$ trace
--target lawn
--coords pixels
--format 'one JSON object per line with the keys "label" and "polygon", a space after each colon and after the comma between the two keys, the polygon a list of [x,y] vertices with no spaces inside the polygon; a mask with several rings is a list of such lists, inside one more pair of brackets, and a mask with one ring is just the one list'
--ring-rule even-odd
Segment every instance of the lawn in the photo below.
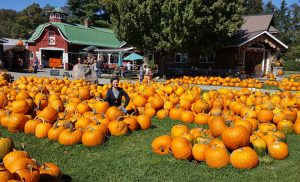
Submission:
{"label": "lawn", "polygon": [[[268,162],[261,162],[257,168],[249,170],[238,170],[229,165],[225,168],[219,169],[211,169],[204,163],[198,163],[194,161],[179,161],[170,155],[166,156],[155,155],[151,150],[151,143],[154,138],[160,135],[168,134],[172,126],[180,122],[167,119],[161,121],[153,119],[152,128],[145,131],[138,131],[122,137],[112,137],[103,145],[93,148],[89,148],[79,145],[69,147],[63,146],[45,139],[38,139],[31,135],[27,135],[23,133],[15,134],[9,133],[6,129],[0,128],[1,135],[11,137],[19,149],[22,143],[31,156],[41,163],[48,162],[53,162],[59,165],[64,173],[65,181],[80,181],[85,182],[108,181],[209,181],[270,181],[299,181],[300,177],[300,136],[292,135],[288,136],[288,141],[290,153],[289,157],[285,160],[281,161],[271,160],[265,160]],[[190,125],[191,128],[196,125]]]}

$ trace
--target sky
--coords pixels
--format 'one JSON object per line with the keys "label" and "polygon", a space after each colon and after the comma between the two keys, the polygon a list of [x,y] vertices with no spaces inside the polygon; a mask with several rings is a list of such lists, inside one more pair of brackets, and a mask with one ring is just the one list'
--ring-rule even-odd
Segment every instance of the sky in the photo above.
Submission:
{"label": "sky", "polygon": [[[65,5],[67,1],[68,0],[0,0],[0,9],[13,9],[17,11],[20,11],[24,9],[28,6],[32,4],[32,3],[36,3],[40,4],[41,7],[43,7],[47,4],[48,4],[55,7],[61,7]],[[297,3],[298,0],[286,0],[287,4],[290,5],[290,4]],[[275,5],[279,7],[280,5],[281,0],[273,0],[273,2]],[[267,2],[267,0],[263,0],[263,2]]]}

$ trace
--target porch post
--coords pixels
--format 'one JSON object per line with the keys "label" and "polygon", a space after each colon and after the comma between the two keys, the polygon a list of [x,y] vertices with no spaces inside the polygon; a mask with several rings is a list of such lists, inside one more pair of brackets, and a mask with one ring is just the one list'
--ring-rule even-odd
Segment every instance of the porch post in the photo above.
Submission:
{"label": "porch post", "polygon": [[262,71],[261,69],[263,75],[264,72],[265,74],[265,52],[264,50],[263,55],[262,67]]}
{"label": "porch post", "polygon": [[243,60],[242,58],[243,62],[243,69],[245,69],[245,57],[246,51],[244,49],[243,54]]}
{"label": "porch post", "polygon": [[111,53],[108,53],[108,64],[110,64],[111,58]]}
{"label": "porch post", "polygon": [[266,62],[267,60],[266,72],[270,71],[270,57],[271,53],[269,51],[268,54],[267,58]]}

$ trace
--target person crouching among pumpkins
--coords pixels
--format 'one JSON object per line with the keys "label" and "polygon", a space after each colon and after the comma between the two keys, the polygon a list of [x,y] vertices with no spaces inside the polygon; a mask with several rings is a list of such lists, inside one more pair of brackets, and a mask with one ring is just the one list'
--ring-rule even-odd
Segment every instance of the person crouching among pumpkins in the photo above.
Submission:
{"label": "person crouching among pumpkins", "polygon": [[[130,98],[127,93],[123,89],[118,86],[119,82],[119,79],[117,78],[112,78],[110,82],[112,87],[107,91],[105,100],[109,103],[110,106],[114,106],[119,107],[119,109],[125,113],[127,113],[127,110],[125,109],[129,103],[130,99]],[[123,95],[125,98],[125,102],[123,106],[122,104],[122,99]]]}

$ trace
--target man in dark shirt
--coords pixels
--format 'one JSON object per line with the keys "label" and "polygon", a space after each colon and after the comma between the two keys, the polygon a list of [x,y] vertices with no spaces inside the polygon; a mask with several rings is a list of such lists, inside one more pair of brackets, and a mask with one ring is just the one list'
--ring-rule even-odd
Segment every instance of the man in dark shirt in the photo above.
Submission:
{"label": "man in dark shirt", "polygon": [[[110,82],[111,82],[112,87],[107,91],[106,98],[105,100],[109,103],[110,106],[116,106],[120,108],[124,113],[127,113],[127,110],[125,109],[129,103],[130,99],[130,98],[126,92],[121,88],[118,86],[119,80],[118,78],[112,78]],[[125,98],[125,102],[123,106],[120,105],[122,104],[121,102],[123,95]]]}

